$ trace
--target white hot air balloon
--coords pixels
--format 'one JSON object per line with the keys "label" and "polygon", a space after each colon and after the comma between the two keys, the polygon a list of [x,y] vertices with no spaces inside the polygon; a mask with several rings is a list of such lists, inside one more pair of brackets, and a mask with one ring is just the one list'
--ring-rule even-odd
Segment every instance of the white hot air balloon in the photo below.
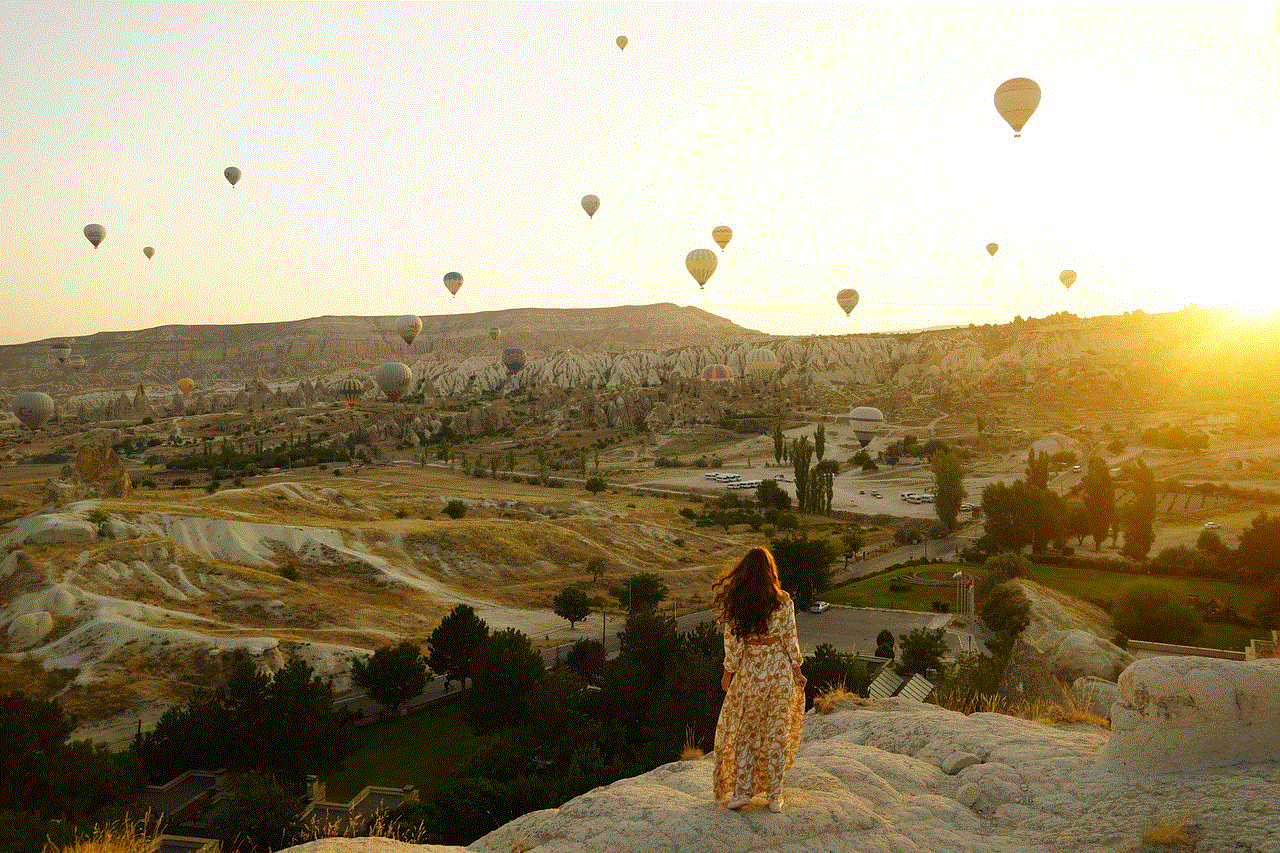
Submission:
{"label": "white hot air balloon", "polygon": [[16,417],[33,432],[39,429],[55,414],[55,407],[54,402],[50,396],[42,392],[29,391],[18,394],[13,401],[13,411]]}
{"label": "white hot air balloon", "polygon": [[411,345],[421,331],[422,327],[422,323],[419,317],[415,315],[401,315],[395,322],[395,329],[397,334],[405,341],[406,345]]}
{"label": "white hot air balloon", "polygon": [[391,362],[381,365],[375,372],[375,379],[379,387],[391,402],[396,402],[409,387],[412,376],[411,370],[406,364],[398,362]]}
{"label": "white hot air balloon", "polygon": [[849,417],[850,423],[853,427],[855,435],[861,445],[864,449],[880,431],[884,421],[884,415],[878,408],[866,406],[859,406],[852,410]]}

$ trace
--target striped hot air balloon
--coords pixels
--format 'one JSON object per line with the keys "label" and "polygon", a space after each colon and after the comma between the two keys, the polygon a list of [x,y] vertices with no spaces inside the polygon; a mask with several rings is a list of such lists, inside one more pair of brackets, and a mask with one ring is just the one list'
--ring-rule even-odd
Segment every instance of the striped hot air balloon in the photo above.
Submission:
{"label": "striped hot air balloon", "polygon": [[734,377],[734,373],[727,365],[721,364],[711,364],[704,368],[700,375],[701,379],[709,381],[731,381]]}
{"label": "striped hot air balloon", "polygon": [[503,350],[502,357],[502,362],[510,374],[514,375],[524,368],[526,361],[526,355],[524,350],[519,347],[508,347]]}
{"label": "striped hot air balloon", "polygon": [[364,389],[364,383],[360,380],[353,377],[349,377],[340,381],[336,388],[337,394],[345,400],[349,408],[354,407],[357,401],[363,393]]}
{"label": "striped hot air balloon", "polygon": [[749,352],[744,359],[744,372],[751,377],[758,379],[768,379],[778,370],[778,357],[771,351],[760,347]]}
{"label": "striped hot air balloon", "polygon": [[411,369],[405,364],[400,362],[390,362],[380,366],[375,372],[375,379],[379,387],[391,402],[396,402],[409,387],[412,377]]}

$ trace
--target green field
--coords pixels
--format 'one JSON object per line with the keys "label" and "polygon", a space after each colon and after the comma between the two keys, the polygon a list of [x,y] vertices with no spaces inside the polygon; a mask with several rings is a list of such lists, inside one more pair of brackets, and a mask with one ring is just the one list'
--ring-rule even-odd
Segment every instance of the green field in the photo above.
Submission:
{"label": "green field", "polygon": [[[1111,602],[1128,587],[1140,583],[1151,583],[1169,587],[1180,601],[1192,594],[1206,600],[1217,597],[1230,604],[1242,616],[1249,617],[1256,605],[1267,593],[1267,588],[1220,581],[1139,575],[1088,569],[1036,565],[1035,578],[1046,586],[1076,598],[1096,603]],[[913,574],[925,577],[948,578],[960,565],[949,564],[944,567],[908,567],[869,578],[854,580],[823,592],[820,597],[828,601],[855,606],[931,611],[931,601],[938,600],[951,604],[954,598],[953,587],[915,586],[904,592],[891,592],[888,585],[896,577]],[[1204,632],[1195,644],[1205,647],[1241,651],[1250,638],[1262,638],[1267,634],[1259,629],[1231,624],[1205,623]],[[980,567],[965,564],[964,570],[979,574],[984,570]]]}
{"label": "green field", "polygon": [[355,731],[356,750],[347,758],[342,769],[326,778],[326,797],[329,801],[346,802],[367,785],[398,787],[413,783],[420,791],[432,791],[450,779],[454,771],[466,757],[477,736],[462,717],[462,704],[457,701],[431,707],[419,712],[384,723],[373,723]]}

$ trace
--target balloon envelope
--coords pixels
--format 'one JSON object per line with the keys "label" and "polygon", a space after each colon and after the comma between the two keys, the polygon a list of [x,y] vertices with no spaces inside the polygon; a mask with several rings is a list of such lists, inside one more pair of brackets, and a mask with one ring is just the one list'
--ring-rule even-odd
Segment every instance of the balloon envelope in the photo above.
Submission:
{"label": "balloon envelope", "polygon": [[744,359],[744,370],[747,375],[759,379],[768,379],[778,370],[778,357],[770,350],[759,348],[749,352]]}
{"label": "balloon envelope", "polygon": [[492,339],[497,340],[501,336],[501,332],[500,328],[496,327],[491,327],[488,331],[489,335]]}
{"label": "balloon envelope", "polygon": [[503,350],[502,357],[502,362],[510,374],[516,374],[526,365],[526,358],[525,351],[519,347],[508,347]]}
{"label": "balloon envelope", "polygon": [[72,352],[72,348],[70,344],[65,342],[51,344],[51,348],[57,358],[59,363],[65,363]]}
{"label": "balloon envelope", "polygon": [[990,243],[986,245],[986,250],[988,251],[989,255],[994,256],[998,250],[998,244],[994,243]]}
{"label": "balloon envelope", "polygon": [[375,372],[375,379],[379,387],[391,402],[396,402],[408,388],[412,377],[410,369],[406,364],[398,362],[392,362],[381,365]]}
{"label": "balloon envelope", "polygon": [[234,187],[241,178],[241,170],[234,166],[225,167],[223,174],[227,181]]}
{"label": "balloon envelope", "polygon": [[588,215],[593,218],[594,214],[598,209],[600,205],[600,200],[598,196],[590,194],[583,197],[581,201],[581,206]]}
{"label": "balloon envelope", "polygon": [[1020,136],[1020,131],[1035,111],[1040,101],[1041,93],[1039,86],[1032,80],[1025,78],[1014,78],[1001,83],[994,94],[994,102],[997,110],[1015,132],[1015,136]]}
{"label": "balloon envelope", "polygon": [[1077,276],[1075,271],[1071,270],[1065,270],[1060,273],[1060,281],[1068,290],[1076,280]]}
{"label": "balloon envelope", "polygon": [[68,366],[72,368],[72,371],[79,372],[85,367],[85,359],[81,356],[71,356],[67,362]]}
{"label": "balloon envelope", "polygon": [[364,383],[360,380],[353,377],[349,377],[340,381],[337,386],[337,392],[346,402],[349,408],[355,406],[356,402],[362,394],[364,390]]}
{"label": "balloon envelope", "polygon": [[20,422],[33,431],[39,429],[53,416],[55,409],[54,402],[50,396],[42,392],[27,391],[17,395],[13,401],[13,412]]}
{"label": "balloon envelope", "polygon": [[144,254],[149,260],[154,256],[155,250],[153,247],[148,246],[143,249]]}
{"label": "balloon envelope", "polygon": [[838,292],[836,297],[838,304],[848,316],[858,303],[859,299],[859,295],[857,291],[852,289],[843,289]]}
{"label": "balloon envelope", "polygon": [[853,409],[850,414],[849,418],[855,434],[861,446],[865,448],[880,431],[884,420],[884,415],[878,408],[866,406],[861,406]]}
{"label": "balloon envelope", "polygon": [[712,233],[713,239],[720,247],[723,251],[732,237],[732,229],[728,226],[721,225],[714,228]]}
{"label": "balloon envelope", "polygon": [[83,231],[84,235],[96,249],[105,237],[105,228],[99,224],[89,224],[84,227]]}
{"label": "balloon envelope", "polygon": [[624,35],[619,35],[616,40],[617,45],[621,49],[625,49],[628,43],[628,38]]}
{"label": "balloon envelope", "polygon": [[415,315],[401,315],[395,322],[395,329],[397,334],[405,341],[406,345],[411,345],[422,329],[422,323],[419,317]]}
{"label": "balloon envelope", "polygon": [[697,249],[688,253],[686,257],[686,267],[701,289],[716,269],[718,263],[716,255],[709,249]]}
{"label": "balloon envelope", "polygon": [[704,368],[700,374],[700,378],[709,381],[728,381],[734,378],[733,372],[727,365],[721,364],[711,364]]}
{"label": "balloon envelope", "polygon": [[463,277],[460,273],[454,272],[449,272],[443,278],[444,284],[451,294],[455,296],[463,284]]}
{"label": "balloon envelope", "polygon": [[183,395],[186,396],[194,389],[195,385],[194,381],[190,378],[183,378],[176,383],[178,388]]}

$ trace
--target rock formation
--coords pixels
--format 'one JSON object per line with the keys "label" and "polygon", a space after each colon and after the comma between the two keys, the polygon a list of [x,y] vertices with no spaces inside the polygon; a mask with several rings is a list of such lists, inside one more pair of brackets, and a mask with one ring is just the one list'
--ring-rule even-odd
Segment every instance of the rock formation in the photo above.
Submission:
{"label": "rock formation", "polygon": [[56,481],[46,481],[44,503],[62,504],[86,498],[117,498],[132,496],[132,484],[127,471],[111,447],[106,445],[84,444],[79,449],[75,460],[64,465]]}

